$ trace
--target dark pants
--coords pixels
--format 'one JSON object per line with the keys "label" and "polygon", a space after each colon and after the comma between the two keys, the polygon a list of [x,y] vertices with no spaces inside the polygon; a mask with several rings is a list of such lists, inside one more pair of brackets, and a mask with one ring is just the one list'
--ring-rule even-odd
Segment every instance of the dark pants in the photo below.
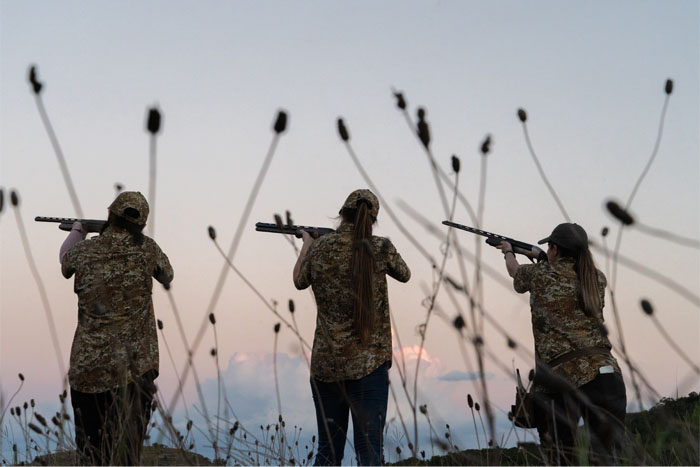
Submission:
{"label": "dark pants", "polygon": [[87,465],[139,465],[142,448],[150,417],[154,388],[154,372],[147,372],[138,383],[131,383],[126,386],[99,393],[84,393],[71,388],[71,400],[74,412],[76,444],[83,463]]}
{"label": "dark pants", "polygon": [[347,432],[349,413],[353,417],[354,445],[359,465],[380,465],[383,460],[383,431],[386,417],[388,398],[388,363],[385,363],[368,375],[358,380],[349,380],[327,383],[311,378],[312,393],[315,406],[319,438],[318,451],[314,465],[340,465],[343,457]]}
{"label": "dark pants", "polygon": [[575,446],[579,418],[583,417],[585,426],[588,430],[590,442],[590,460],[591,464],[610,465],[617,463],[624,435],[624,422],[626,410],[626,394],[624,382],[620,373],[600,374],[592,381],[573,391],[555,394],[536,394],[536,422],[542,446],[549,448],[550,462],[555,465],[570,465],[579,463]]}

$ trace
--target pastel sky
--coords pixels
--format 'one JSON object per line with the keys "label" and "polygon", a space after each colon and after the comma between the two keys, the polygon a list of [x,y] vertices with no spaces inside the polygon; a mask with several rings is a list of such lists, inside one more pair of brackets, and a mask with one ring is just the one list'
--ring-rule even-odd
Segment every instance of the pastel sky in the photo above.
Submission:
{"label": "pastel sky", "polygon": [[[157,192],[153,216],[154,236],[175,266],[172,294],[190,342],[203,321],[224,261],[206,233],[214,225],[222,248],[227,251],[273,136],[271,127],[280,108],[290,116],[243,234],[233,263],[288,320],[287,301],[293,298],[301,336],[311,343],[316,315],[311,295],[294,289],[290,275],[296,255],[284,237],[254,232],[254,225],[288,209],[298,224],[331,226],[348,192],[366,185],[336,133],[336,118],[344,117],[354,150],[385,199],[426,250],[439,259],[446,231],[439,223],[446,219],[425,152],[396,105],[391,90],[404,92],[412,120],[423,106],[432,132],[431,148],[438,163],[453,178],[450,156],[460,157],[459,188],[476,209],[485,172],[483,228],[535,244],[565,218],[546,188],[529,153],[516,109],[527,109],[530,138],[546,174],[572,219],[586,228],[592,240],[602,245],[601,228],[609,226],[608,247],[613,247],[619,224],[603,208],[608,199],[625,202],[654,150],[668,77],[674,81],[658,153],[629,210],[639,222],[697,240],[700,236],[700,60],[699,9],[697,1],[556,2],[478,1],[293,2],[275,1],[27,2],[3,0],[0,4],[0,183],[6,198],[0,217],[0,393],[6,399],[16,390],[20,371],[27,378],[18,399],[52,402],[63,388],[44,308],[18,232],[19,214],[56,322],[62,360],[66,366],[77,317],[72,282],[61,277],[57,254],[65,235],[54,226],[32,222],[35,215],[72,217],[76,214],[27,81],[28,67],[35,63],[44,86],[42,98],[64,153],[86,218],[104,218],[117,184],[147,194],[149,140],[144,128],[147,108],[157,104],[164,116],[158,141]],[[700,380],[639,307],[642,297],[652,302],[659,322],[696,366],[700,360],[700,258],[696,249],[653,237],[633,226],[624,231],[620,252],[687,289],[685,296],[630,268],[619,266],[615,290],[621,325],[615,323],[609,298],[604,314],[616,347],[622,330],[629,355],[661,397],[698,391]],[[216,307],[218,350],[232,405],[251,408],[264,389],[274,422],[273,327],[278,320],[240,278],[230,272]],[[445,287],[438,295],[438,311],[427,328],[425,373],[421,373],[419,402],[435,408],[441,420],[459,428],[460,447],[476,447],[465,394],[481,398],[470,345],[466,364],[451,320],[467,307],[464,297],[452,301]],[[485,311],[522,346],[514,352],[491,323],[485,326],[489,391],[502,421],[512,399],[513,383],[504,368],[533,366],[528,299],[511,290],[500,253],[483,245]],[[423,304],[435,279],[431,267],[382,209],[375,234],[390,237],[414,273],[408,285],[390,281],[390,300],[401,345],[409,352],[421,341],[417,329],[427,313]],[[288,407],[312,403],[297,337],[283,326],[277,347],[288,367]],[[187,359],[169,298],[158,284],[153,288],[156,311],[179,372]],[[216,385],[213,330],[209,327],[194,361],[204,385]],[[160,390],[169,401],[178,381],[162,340]],[[399,207],[407,203],[442,233],[439,239]],[[474,236],[456,233],[468,255],[477,252]],[[491,134],[493,151],[483,160],[478,147]],[[9,190],[16,189],[22,202],[16,211],[7,203]],[[454,221],[471,225],[467,210],[458,204]],[[459,278],[457,257],[450,252],[446,271]],[[313,417],[298,411],[306,432],[315,431]],[[604,253],[594,252],[599,269],[610,274]],[[641,391],[646,404],[659,399],[646,387]],[[185,394],[190,405],[197,399],[190,383]],[[628,382],[629,410],[638,409]],[[467,259],[466,271],[473,282],[475,264]]]}

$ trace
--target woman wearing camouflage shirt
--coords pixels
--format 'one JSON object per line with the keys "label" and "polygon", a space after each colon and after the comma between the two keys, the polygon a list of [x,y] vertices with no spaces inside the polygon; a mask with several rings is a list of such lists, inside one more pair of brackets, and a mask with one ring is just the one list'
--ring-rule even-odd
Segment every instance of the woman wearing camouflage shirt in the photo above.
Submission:
{"label": "woman wearing camouflage shirt", "polygon": [[350,194],[340,211],[341,223],[336,231],[313,240],[307,232],[301,231],[304,243],[294,270],[294,284],[299,289],[304,289],[311,285],[317,302],[317,320],[311,359],[311,384],[317,419],[319,442],[316,465],[339,465],[343,457],[349,414],[353,416],[354,443],[359,465],[379,465],[382,461],[383,441],[382,437],[388,401],[388,372],[392,359],[391,330],[386,275],[405,283],[411,278],[409,269],[389,239],[372,235],[372,226],[376,221],[380,203],[370,190],[357,190]]}
{"label": "woman wearing camouflage shirt", "polygon": [[173,279],[173,270],[167,257],[154,240],[142,234],[149,212],[147,200],[138,192],[123,192],[110,204],[108,221],[100,235],[88,240],[80,222],[76,222],[61,248],[60,257],[64,277],[69,278],[75,275],[74,290],[78,297],[78,322],[71,350],[69,376],[74,414],[76,444],[84,462],[89,465],[140,465],[140,456],[151,411],[151,403],[155,389],[154,380],[158,375],[158,343],[152,297],[152,277],[167,286]]}
{"label": "woman wearing camouflage shirt", "polygon": [[549,236],[537,243],[548,243],[547,261],[529,265],[518,265],[511,243],[503,242],[497,247],[503,251],[508,272],[514,279],[514,288],[519,293],[529,292],[537,369],[535,378],[536,408],[535,420],[542,445],[550,447],[552,464],[570,464],[576,461],[575,441],[579,417],[583,417],[590,436],[593,463],[610,464],[616,461],[624,431],[626,404],[625,385],[617,362],[610,352],[611,347],[603,322],[603,313],[606,279],[602,272],[596,269],[588,245],[588,238],[584,229],[577,224],[565,223],[557,226]]}

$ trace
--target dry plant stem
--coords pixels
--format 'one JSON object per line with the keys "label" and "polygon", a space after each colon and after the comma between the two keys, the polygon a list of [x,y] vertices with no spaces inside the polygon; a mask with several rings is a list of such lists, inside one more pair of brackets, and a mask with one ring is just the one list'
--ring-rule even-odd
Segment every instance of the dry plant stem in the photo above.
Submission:
{"label": "dry plant stem", "polygon": [[149,196],[148,201],[150,206],[149,227],[149,236],[154,238],[155,230],[155,217],[156,195],[156,154],[157,156],[156,147],[157,137],[154,133],[150,135],[149,166]]}
{"label": "dry plant stem", "polygon": [[[618,253],[617,258],[616,257],[618,264],[625,266],[651,279],[673,291],[697,307],[700,307],[700,297],[691,291],[675,281],[637,262]],[[603,250],[607,256],[608,252],[594,243],[590,241],[590,247],[595,250]]]}
{"label": "dry plant stem", "polygon": [[[209,315],[214,311],[222,290],[226,278],[228,273],[229,265],[233,260],[244,229],[246,227],[249,215],[273,157],[281,134],[275,133],[260,171],[255,181],[251,192],[249,196],[227,255],[221,271],[211,299],[201,324],[198,332],[192,345],[192,353],[195,353],[203,337],[207,324]],[[190,368],[191,359],[183,372],[183,379],[185,382]]]}
{"label": "dry plant stem", "polygon": [[667,342],[678,354],[691,368],[696,374],[700,375],[700,367],[691,360],[683,351],[674,340],[668,333],[655,315],[651,315],[651,318],[657,329],[662,335]]}
{"label": "dry plant stem", "polygon": [[65,368],[64,362],[49,299],[46,290],[35,263],[20,210],[17,205],[14,210],[16,221],[25,253],[26,259],[33,277],[37,285],[43,306],[49,331],[62,380],[62,388],[67,388],[67,374]]}
{"label": "dry plant stem", "polygon": [[633,386],[638,403],[640,412],[643,409],[640,390],[635,375],[635,371],[625,347],[625,346],[621,323],[616,303],[615,294],[614,290],[610,287],[610,294],[614,317],[618,333],[619,347],[624,360],[628,367],[632,381]]}
{"label": "dry plant stem", "polygon": [[648,235],[674,243],[678,245],[698,249],[700,249],[700,240],[680,235],[661,229],[649,226],[648,226],[637,221],[632,225],[640,231]]}
{"label": "dry plant stem", "polygon": [[[464,206],[468,213],[472,222],[479,228],[476,214],[472,206],[463,194],[457,190],[457,196],[462,205]],[[447,185],[450,190],[455,190],[455,187],[450,177],[440,166],[436,164],[433,166],[431,162],[431,167],[434,167],[443,183]],[[409,128],[414,135],[418,138],[416,126],[412,120],[406,109],[401,109]],[[429,158],[431,158],[432,154],[428,154]]]}
{"label": "dry plant stem", "polygon": [[526,122],[522,122],[522,125],[528,149],[535,163],[541,177],[557,204],[559,208],[567,222],[572,222],[568,214],[559,198],[554,189],[547,178],[539,161],[532,146],[529,135]]}
{"label": "dry plant stem", "polygon": [[214,243],[217,249],[226,260],[228,266],[233,270],[267,307],[284,325],[295,333],[299,339],[302,345],[302,352],[304,348],[311,350],[311,346],[303,338],[297,329],[284,318],[279,313],[273,305],[269,303],[257,289],[240,271],[225,255],[218,242],[214,239]]}
{"label": "dry plant stem", "polygon": [[[445,244],[446,246],[438,273],[438,279],[434,285],[429,308],[426,315],[426,319],[422,326],[421,339],[417,358],[413,384],[413,401],[412,408],[414,419],[414,444],[416,451],[419,451],[417,417],[416,413],[417,401],[417,386],[420,364],[429,322],[442,281],[450,246],[450,240],[452,229],[448,229]],[[455,189],[451,208],[449,212],[449,221],[453,219],[456,203],[456,195],[458,184],[458,172],[455,176]]]}
{"label": "dry plant stem", "polygon": [[215,323],[213,323],[212,326],[214,334],[215,346],[215,361],[217,373],[217,403],[216,426],[216,443],[214,446],[215,455],[215,459],[218,459],[219,431],[219,427],[221,407],[221,392],[222,382],[221,377],[219,357],[219,353],[218,336]]}
{"label": "dry plant stem", "polygon": [[389,204],[383,197],[380,192],[367,173],[356,155],[350,143],[346,141],[345,145],[348,152],[365,182],[375,195],[376,195],[384,209],[397,227],[421,254],[430,262],[433,267],[437,264],[431,255],[425,249],[403,224],[394,213]]}
{"label": "dry plant stem", "polygon": [[35,99],[40,115],[59,163],[60,168],[69,193],[70,197],[78,218],[84,218],[83,212],[70,175],[63,153],[48,116],[43,103],[43,100],[39,94],[35,94]]}
{"label": "dry plant stem", "polygon": [[278,413],[279,417],[282,417],[281,399],[280,397],[279,382],[277,366],[277,353],[278,339],[279,333],[275,331],[274,335],[273,356],[273,365],[275,385],[277,402]]}
{"label": "dry plant stem", "polygon": [[[428,233],[432,234],[436,238],[442,238],[443,233],[438,229],[425,217],[402,200],[399,200],[397,204],[406,214],[424,227]],[[482,264],[482,271],[489,275],[493,279],[509,291],[512,291],[512,282],[504,278],[502,272],[494,269],[486,264]],[[457,237],[455,237],[455,242],[453,242],[453,248],[457,251],[463,253],[464,257],[472,261],[476,259],[466,250],[458,250],[459,243],[456,243]],[[518,294],[521,300],[526,301],[527,299]],[[464,279],[466,272],[462,274],[462,265],[460,271]],[[468,285],[467,280],[463,283]]]}
{"label": "dry plant stem", "polygon": [[[404,420],[403,415],[400,409],[398,402],[393,385],[389,381],[389,386],[399,419],[406,438],[406,440],[410,440],[408,430]],[[411,451],[413,456],[417,458],[417,451],[415,445],[411,444],[412,448]],[[409,404],[411,403],[409,398]]]}
{"label": "dry plant stem", "polygon": [[[174,372],[175,372],[178,383],[178,387],[182,388],[182,382],[173,357],[171,351],[170,347],[166,338],[165,333],[161,329],[161,336],[165,345],[168,355],[173,367]],[[184,393],[181,393],[186,417],[188,420],[190,419],[188,411],[188,407],[187,403],[185,399]]]}
{"label": "dry plant stem", "polygon": [[[624,208],[626,211],[630,209],[631,205],[642,182],[646,176],[651,166],[657,155],[663,133],[664,122],[670,96],[671,95],[667,93],[662,110],[658,128],[656,141],[651,155],[640,176],[637,180],[629,196]],[[621,244],[622,235],[624,226],[621,222],[618,231],[615,247],[613,254],[613,272],[611,280],[613,287],[616,287],[617,271],[617,257]]]}

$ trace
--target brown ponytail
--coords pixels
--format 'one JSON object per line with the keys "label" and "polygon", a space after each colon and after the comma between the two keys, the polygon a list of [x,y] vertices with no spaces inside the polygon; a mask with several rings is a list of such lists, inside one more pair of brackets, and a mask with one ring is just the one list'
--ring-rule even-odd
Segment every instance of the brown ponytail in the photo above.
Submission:
{"label": "brown ponytail", "polygon": [[579,307],[588,317],[602,317],[602,305],[598,288],[598,274],[591,254],[589,248],[584,248],[580,250],[567,249],[557,245],[561,257],[570,257],[574,259],[574,268],[578,279],[577,296]]}
{"label": "brown ponytail", "polygon": [[598,287],[598,274],[591,254],[589,249],[586,248],[579,251],[577,258],[575,258],[575,266],[576,272],[579,282],[578,294],[579,304],[587,316],[592,317],[602,317],[602,307]]}
{"label": "brown ponytail", "polygon": [[373,279],[374,273],[374,253],[372,239],[372,225],[375,220],[370,214],[369,205],[362,199],[358,204],[357,209],[342,209],[341,215],[345,221],[354,223],[353,238],[353,245],[350,266],[352,288],[354,296],[353,311],[354,327],[363,344],[367,343],[375,321],[374,285]]}

